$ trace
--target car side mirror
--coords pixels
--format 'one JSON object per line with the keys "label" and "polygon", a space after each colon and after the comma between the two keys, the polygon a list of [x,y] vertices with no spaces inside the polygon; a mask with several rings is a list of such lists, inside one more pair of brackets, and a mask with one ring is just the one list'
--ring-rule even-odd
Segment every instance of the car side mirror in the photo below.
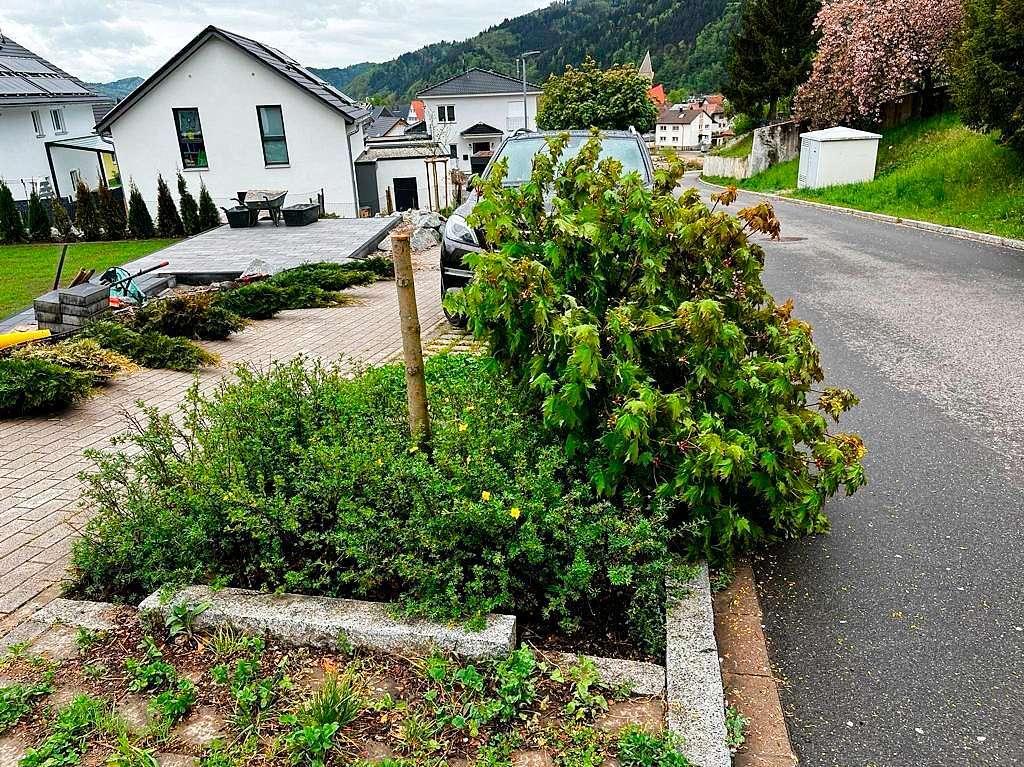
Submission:
{"label": "car side mirror", "polygon": [[476,186],[475,182],[476,176],[472,175],[467,179],[466,186],[467,191],[473,191],[474,187]]}

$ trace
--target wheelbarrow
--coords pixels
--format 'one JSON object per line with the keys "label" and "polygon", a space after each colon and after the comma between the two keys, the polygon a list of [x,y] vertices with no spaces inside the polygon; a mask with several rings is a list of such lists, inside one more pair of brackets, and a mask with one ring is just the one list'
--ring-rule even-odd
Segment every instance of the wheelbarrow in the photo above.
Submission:
{"label": "wheelbarrow", "polygon": [[134,278],[167,266],[169,262],[165,260],[132,274],[120,266],[108,268],[99,278],[100,284],[110,284],[110,302],[112,306],[132,305],[139,306],[145,303],[147,297],[141,288],[135,283]]}

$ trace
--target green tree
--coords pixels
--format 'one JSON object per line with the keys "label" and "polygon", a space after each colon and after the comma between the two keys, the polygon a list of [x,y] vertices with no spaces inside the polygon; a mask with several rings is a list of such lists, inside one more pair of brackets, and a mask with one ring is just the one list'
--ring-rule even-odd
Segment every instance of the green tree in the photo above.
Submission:
{"label": "green tree", "polygon": [[742,10],[738,33],[734,36],[726,68],[728,77],[723,92],[733,104],[737,111],[761,116],[766,106],[769,119],[776,118],[780,101],[793,95],[797,86],[807,79],[818,42],[813,22],[821,6],[820,0],[747,0]]}
{"label": "green tree", "polygon": [[604,70],[589,56],[578,69],[569,65],[562,76],[552,75],[545,84],[537,115],[537,126],[543,130],[555,130],[596,128],[610,130],[625,130],[631,127],[642,133],[654,130],[658,110],[648,95],[650,82],[641,75],[634,64],[617,65]]}
{"label": "green tree", "polygon": [[186,181],[182,173],[178,172],[177,177],[177,186],[179,194],[180,207],[184,233],[189,236],[196,234],[200,231],[198,204],[192,194],[188,191]]}
{"label": "green tree", "polygon": [[26,238],[25,226],[19,210],[13,198],[12,192],[4,182],[0,180],[0,243],[9,244],[23,242]]}
{"label": "green tree", "polygon": [[75,223],[85,241],[96,241],[101,240],[103,235],[101,214],[97,202],[97,198],[84,182],[79,181],[76,190],[76,212]]}
{"label": "green tree", "polygon": [[47,212],[47,207],[37,192],[33,191],[30,196],[27,215],[28,238],[35,242],[48,242],[51,238],[51,225],[49,216]]}
{"label": "green tree", "polygon": [[205,184],[201,182],[198,217],[199,221],[199,231],[205,231],[219,226],[221,222],[219,211],[210,194]]}
{"label": "green tree", "polygon": [[169,189],[162,176],[158,174],[157,189],[157,218],[156,229],[160,237],[169,238],[184,236],[184,229],[182,221]]}
{"label": "green tree", "polygon": [[67,210],[62,201],[56,197],[51,200],[51,209],[53,221],[53,227],[57,230],[59,238],[61,242],[67,242],[73,240],[73,225]]}
{"label": "green tree", "polygon": [[1024,5],[1018,0],[964,0],[965,19],[952,55],[954,97],[965,125],[986,131],[999,130],[1001,141],[1024,155]]}
{"label": "green tree", "polygon": [[769,538],[818,532],[828,527],[822,504],[842,487],[850,494],[864,483],[864,445],[858,436],[831,431],[829,424],[858,401],[850,391],[817,387],[824,375],[809,324],[794,318],[792,303],[777,305],[761,281],[765,254],[752,235],[779,236],[780,226],[768,201],[732,215],[716,209],[735,200],[735,189],[716,194],[715,208],[708,209],[695,189],[678,196],[682,164],[657,173],[653,190],[635,173],[623,175],[620,163],[600,161],[600,142],[588,141],[572,159],[559,164],[568,137],[559,137],[535,157],[531,184],[505,187],[506,163],[499,163],[480,186],[482,197],[470,217],[470,224],[483,230],[493,250],[466,256],[475,276],[467,288],[447,297],[449,308],[465,314],[475,335],[488,341],[492,354],[533,394],[547,424],[564,435],[566,449],[587,467],[600,492],[626,499],[636,493],[672,504],[669,522],[695,553],[715,559],[729,558],[735,550]]}
{"label": "green tree", "polygon": [[131,181],[130,188],[128,222],[128,229],[131,236],[137,239],[150,239],[155,237],[155,229],[151,215],[138,187]]}
{"label": "green tree", "polygon": [[127,221],[123,203],[104,183],[97,191],[99,210],[105,234],[107,240],[121,240],[125,238]]}

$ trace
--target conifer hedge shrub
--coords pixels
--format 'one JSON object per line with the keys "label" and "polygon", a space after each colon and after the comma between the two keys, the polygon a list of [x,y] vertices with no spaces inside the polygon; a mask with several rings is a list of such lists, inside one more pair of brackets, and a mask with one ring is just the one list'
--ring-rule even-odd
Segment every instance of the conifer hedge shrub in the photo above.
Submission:
{"label": "conifer hedge shrub", "polygon": [[151,215],[138,187],[132,182],[130,186],[128,220],[128,228],[130,235],[136,239],[150,239],[155,237],[156,231]]}
{"label": "conifer hedge shrub", "polygon": [[96,340],[103,348],[118,352],[142,367],[189,372],[218,363],[218,357],[195,343],[184,338],[175,338],[156,332],[139,332],[113,320],[102,320],[87,325],[77,337]]}
{"label": "conifer hedge shrub", "polygon": [[285,290],[268,280],[263,280],[229,290],[221,294],[217,300],[218,305],[244,318],[259,320],[270,319],[287,306],[288,298]]}
{"label": "conifer hedge shrub", "polygon": [[595,489],[610,499],[634,492],[651,493],[670,505],[669,521],[694,553],[714,559],[729,558],[735,550],[769,538],[818,532],[828,528],[823,503],[842,487],[850,494],[864,483],[864,445],[858,436],[835,431],[828,425],[858,401],[850,391],[818,387],[824,376],[809,324],[794,317],[792,303],[777,304],[760,280],[766,254],[750,235],[778,236],[779,223],[767,202],[731,215],[717,208],[735,199],[735,190],[719,195],[713,209],[702,203],[696,190],[675,194],[683,168],[657,172],[652,189],[613,159],[600,160],[600,141],[594,138],[564,164],[560,158],[568,136],[549,139],[549,149],[536,155],[531,182],[518,187],[502,185],[507,168],[501,163],[480,185],[482,197],[469,221],[484,232],[492,251],[466,257],[476,276],[467,288],[449,297],[449,309],[467,315],[470,327],[537,402],[547,425],[561,435],[567,454],[589,461]]}
{"label": "conifer hedge shrub", "polygon": [[14,244],[24,242],[26,238],[25,224],[19,210],[16,205],[11,190],[4,182],[0,180],[0,244]]}
{"label": "conifer hedge shrub", "polygon": [[154,300],[135,310],[133,322],[135,329],[141,332],[156,332],[169,336],[205,340],[224,340],[230,335],[243,329],[246,324],[243,319],[220,304],[215,292],[181,294],[164,299]]}
{"label": "conifer hedge shrub", "polygon": [[46,205],[40,197],[37,192],[33,191],[30,196],[27,212],[26,222],[29,239],[34,242],[48,242],[51,238],[51,224]]}
{"label": "conifer hedge shrub", "polygon": [[408,435],[403,367],[374,367],[355,377],[295,360],[264,372],[245,369],[205,397],[194,388],[182,406],[183,420],[148,410],[122,440],[134,449],[90,453],[97,468],[87,480],[86,496],[94,514],[73,553],[73,592],[83,598],[136,600],[167,583],[217,582],[240,587],[396,601],[399,611],[443,621],[471,620],[493,611],[508,612],[572,633],[583,623],[599,631],[628,632],[638,645],[656,652],[663,641],[664,578],[670,563],[667,526],[661,503],[632,496],[619,505],[597,497],[590,482],[507,379],[478,357],[440,354],[425,364],[434,429],[430,455],[415,447]]}
{"label": "conifer hedge shrub", "polygon": [[41,359],[25,359],[5,358],[0,360],[0,417],[11,417],[46,413],[66,407],[87,396],[92,388],[93,378],[91,374],[76,370]]}
{"label": "conifer hedge shrub", "polygon": [[13,359],[36,360],[43,360],[89,374],[95,383],[101,383],[109,380],[120,374],[134,371],[138,368],[128,357],[118,352],[104,348],[94,339],[78,336],[55,344],[41,343],[28,344],[14,350],[11,355]]}

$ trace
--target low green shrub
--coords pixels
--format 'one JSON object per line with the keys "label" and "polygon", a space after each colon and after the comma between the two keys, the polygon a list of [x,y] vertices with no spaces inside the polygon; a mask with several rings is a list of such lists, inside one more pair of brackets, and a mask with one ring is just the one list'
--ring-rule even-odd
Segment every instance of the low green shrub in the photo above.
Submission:
{"label": "low green shrub", "polygon": [[141,332],[158,332],[168,336],[205,340],[222,340],[246,327],[244,319],[220,305],[218,301],[218,294],[213,292],[182,294],[151,302],[135,311],[133,322],[134,327]]}
{"label": "low green shrub", "polygon": [[669,564],[669,528],[661,503],[633,495],[617,506],[597,498],[579,463],[572,463],[510,383],[479,358],[443,354],[428,361],[426,371],[432,414],[431,453],[419,449],[409,440],[403,371],[400,366],[371,368],[354,378],[297,360],[263,373],[240,368],[237,381],[221,383],[213,396],[202,396],[193,388],[182,407],[187,416],[182,427],[154,410],[118,441],[134,450],[89,453],[97,468],[85,481],[94,515],[73,552],[72,592],[86,598],[136,600],[166,583],[218,581],[236,586],[396,601],[399,611],[443,621],[472,621],[489,612],[506,611],[571,632],[585,624],[620,633],[624,627],[639,645],[656,651],[663,641],[664,578]]}
{"label": "low green shrub", "polygon": [[265,280],[234,288],[218,295],[217,304],[243,318],[257,320],[270,319],[287,306],[288,300],[285,290],[269,281]]}
{"label": "low green shrub", "polygon": [[315,285],[298,283],[279,288],[283,291],[285,305],[283,309],[296,309],[319,308],[344,305],[349,300],[339,292],[326,290]]}
{"label": "low green shrub", "polygon": [[40,359],[21,359],[7,358],[0,360],[0,417],[10,417],[46,413],[66,407],[87,396],[92,389],[93,378],[90,374]]}
{"label": "low green shrub", "polygon": [[219,358],[195,343],[184,338],[173,338],[157,332],[139,332],[115,321],[103,320],[92,323],[83,329],[79,337],[94,339],[104,348],[120,353],[136,364],[144,367],[189,372],[195,371],[201,367],[218,364]]}
{"label": "low green shrub", "polygon": [[78,337],[54,344],[37,343],[24,346],[12,352],[12,359],[35,359],[47,361],[90,374],[96,383],[101,383],[123,373],[131,372],[137,369],[137,365],[124,355],[116,351],[104,348],[95,339]]}
{"label": "low green shrub", "polygon": [[361,261],[357,264],[353,262],[342,264],[323,262],[304,264],[278,273],[270,279],[274,284],[284,287],[295,285],[314,285],[325,290],[336,291],[343,290],[350,287],[372,283],[380,276],[375,269],[375,265],[384,259],[380,259],[372,264],[364,265]]}

